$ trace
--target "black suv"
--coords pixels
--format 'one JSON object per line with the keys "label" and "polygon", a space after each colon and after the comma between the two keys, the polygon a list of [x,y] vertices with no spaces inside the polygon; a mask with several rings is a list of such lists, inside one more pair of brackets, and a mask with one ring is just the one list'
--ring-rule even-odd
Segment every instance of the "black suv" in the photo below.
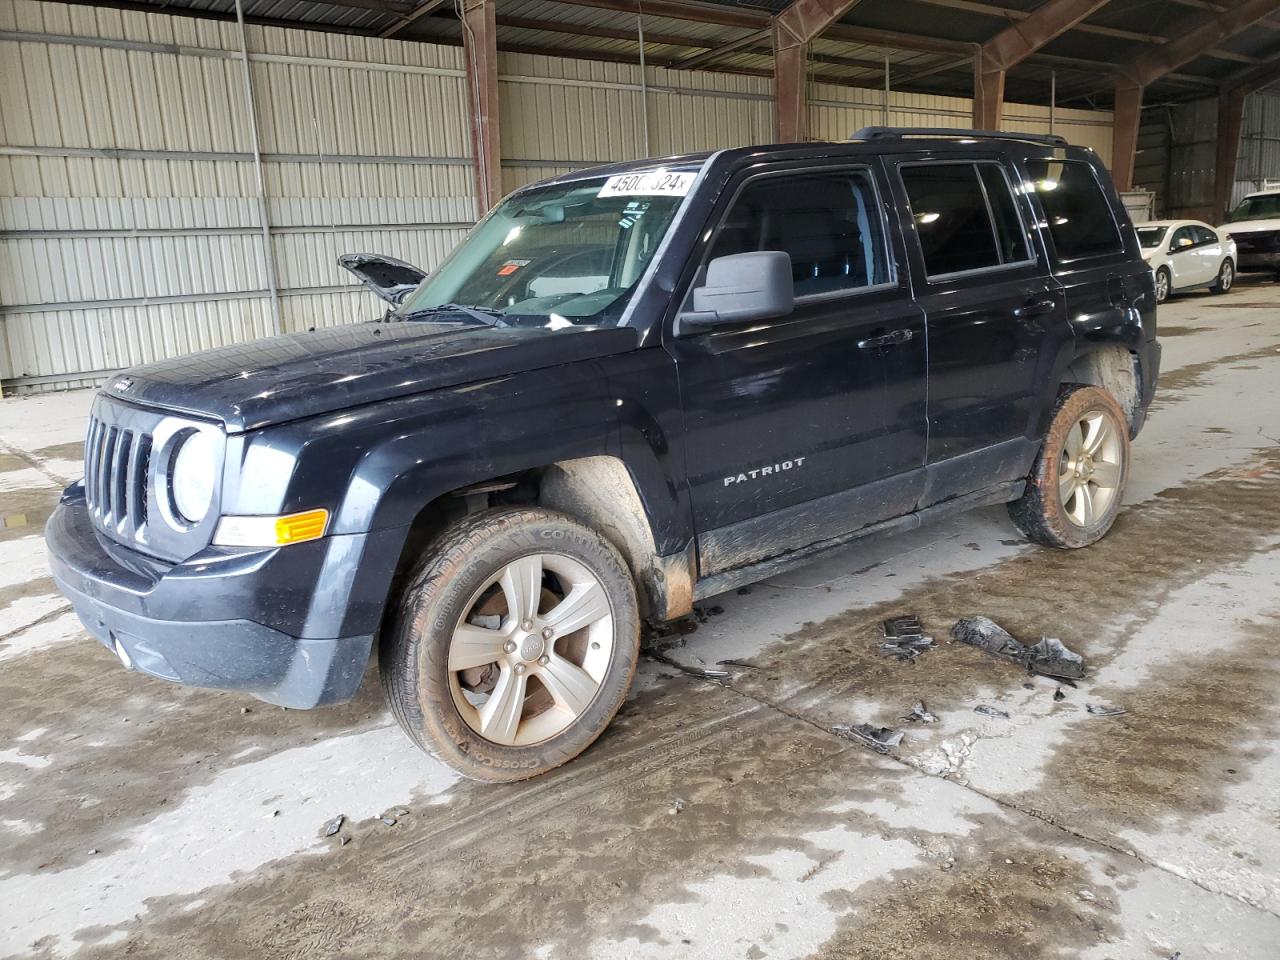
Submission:
{"label": "black suv", "polygon": [[641,623],[685,616],[697,600],[773,574],[852,540],[986,504],[1008,503],[1014,523],[1039,544],[1083,548],[1108,532],[1121,502],[1131,445],[1153,396],[1159,361],[1153,280],[1124,209],[1096,155],[1052,137],[874,128],[842,142],[753,147],[594,168],[526,187],[506,198],[430,276],[385,256],[353,255],[342,260],[391,305],[381,320],[293,334],[142,366],[109,380],[95,400],[85,446],[85,479],[67,489],[46,530],[54,576],[88,628],[130,668],[183,683],[244,691],[272,703],[305,708],[353,697],[375,642],[389,706],[415,742],[471,778],[514,781],[572,759],[601,733],[623,701],[637,664]]}

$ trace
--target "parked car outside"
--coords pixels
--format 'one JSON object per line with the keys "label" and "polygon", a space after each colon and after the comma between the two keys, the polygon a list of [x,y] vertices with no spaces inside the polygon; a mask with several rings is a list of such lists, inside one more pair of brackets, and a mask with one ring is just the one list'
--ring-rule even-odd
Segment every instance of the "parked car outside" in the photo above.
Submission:
{"label": "parked car outside", "polygon": [[1237,248],[1236,242],[1225,232],[1198,221],[1186,220],[1164,220],[1137,224],[1136,228],[1144,259],[1150,264],[1154,276],[1157,302],[1164,302],[1171,294],[1199,288],[1207,288],[1218,294],[1229,292],[1234,283]]}
{"label": "parked car outside", "polygon": [[585,169],[520,189],[501,202],[430,275],[391,258],[356,254],[343,262],[387,302],[386,314],[344,327],[308,330],[142,366],[111,378],[95,399],[85,445],[85,478],[67,488],[46,529],[53,575],[89,630],[129,668],[183,683],[244,691],[269,702],[302,709],[353,697],[375,646],[389,708],[414,742],[469,777],[492,781],[527,779],[575,757],[598,737],[624,701],[640,655],[640,625],[690,615],[694,602],[771,576],[866,535],[903,530],[977,506],[1006,502],[1014,524],[1034,542],[1065,549],[1088,547],[1111,529],[1159,371],[1154,282],[1124,208],[1098,156],[1056,137],[871,128],[844,142],[751,147]]}
{"label": "parked car outside", "polygon": [[1268,190],[1247,194],[1227,216],[1227,223],[1219,230],[1229,235],[1236,242],[1238,249],[1237,269],[1241,272],[1268,272],[1280,279],[1280,191]]}

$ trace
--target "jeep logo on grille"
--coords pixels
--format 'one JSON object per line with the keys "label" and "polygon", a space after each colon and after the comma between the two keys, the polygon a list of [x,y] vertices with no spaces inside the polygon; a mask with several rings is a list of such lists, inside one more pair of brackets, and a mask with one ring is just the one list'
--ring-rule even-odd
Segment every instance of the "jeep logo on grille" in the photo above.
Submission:
{"label": "jeep logo on grille", "polygon": [[118,392],[126,392],[132,387],[134,382],[131,378],[124,377],[115,381],[112,385],[112,389]]}

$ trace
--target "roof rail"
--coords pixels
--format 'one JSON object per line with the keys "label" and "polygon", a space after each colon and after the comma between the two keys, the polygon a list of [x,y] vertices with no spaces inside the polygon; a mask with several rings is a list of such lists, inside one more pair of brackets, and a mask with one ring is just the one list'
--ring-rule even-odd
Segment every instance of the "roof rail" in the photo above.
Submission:
{"label": "roof rail", "polygon": [[994,139],[1017,140],[1035,142],[1055,146],[1067,146],[1068,142],[1064,137],[1055,135],[954,128],[930,128],[870,126],[857,130],[850,136],[850,140],[872,141],[893,140],[913,137]]}

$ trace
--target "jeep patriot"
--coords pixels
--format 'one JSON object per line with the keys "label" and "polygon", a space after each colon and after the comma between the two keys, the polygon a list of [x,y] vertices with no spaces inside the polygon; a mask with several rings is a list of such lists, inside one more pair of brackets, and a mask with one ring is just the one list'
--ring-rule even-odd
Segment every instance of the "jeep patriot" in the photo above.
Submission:
{"label": "jeep patriot", "polygon": [[1085,548],[1109,531],[1122,501],[1131,449],[1155,390],[1159,361],[1153,279],[1130,221],[1098,156],[1052,136],[869,128],[845,142],[761,146],[595,167],[514,191],[429,275],[390,257],[354,253],[340,261],[389,304],[380,319],[290,334],[141,366],[111,378],[95,398],[85,444],[85,478],[66,489],[46,531],[54,576],[88,629],[130,669],[182,683],[242,691],[271,703],[304,709],[353,697],[376,643],[385,698],[414,742],[469,777],[493,781],[525,779],[572,759],[601,734],[623,701],[638,663],[641,624],[687,616],[695,601],[775,574],[842,544],[986,504],[1006,503],[1015,526],[1046,547]]}

